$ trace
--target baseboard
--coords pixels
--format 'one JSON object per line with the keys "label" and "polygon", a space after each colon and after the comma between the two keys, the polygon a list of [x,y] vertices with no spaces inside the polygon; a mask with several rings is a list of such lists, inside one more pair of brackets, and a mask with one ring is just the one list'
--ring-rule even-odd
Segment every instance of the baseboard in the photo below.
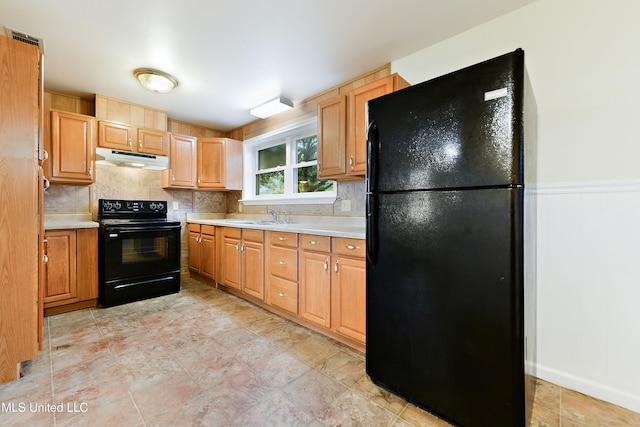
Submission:
{"label": "baseboard", "polygon": [[536,368],[537,377],[544,380],[558,385],[587,395],[628,409],[632,411],[640,413],[640,396],[630,394],[603,384],[592,381],[564,372],[538,364]]}

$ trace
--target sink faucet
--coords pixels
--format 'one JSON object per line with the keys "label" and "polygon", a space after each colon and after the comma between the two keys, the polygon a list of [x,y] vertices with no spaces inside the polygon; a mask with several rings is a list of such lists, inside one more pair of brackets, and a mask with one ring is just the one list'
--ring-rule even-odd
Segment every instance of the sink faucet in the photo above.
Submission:
{"label": "sink faucet", "polygon": [[273,222],[277,223],[278,222],[277,213],[272,209],[268,209],[268,212],[272,215],[273,219]]}

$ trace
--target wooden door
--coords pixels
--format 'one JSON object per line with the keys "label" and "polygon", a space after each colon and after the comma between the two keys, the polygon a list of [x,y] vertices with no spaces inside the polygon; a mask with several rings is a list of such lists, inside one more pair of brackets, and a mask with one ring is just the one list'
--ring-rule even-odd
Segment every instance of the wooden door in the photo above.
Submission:
{"label": "wooden door", "polygon": [[170,141],[170,187],[195,187],[196,181],[196,137],[171,134]]}
{"label": "wooden door", "polygon": [[65,303],[72,302],[78,296],[77,281],[77,270],[76,259],[77,247],[76,232],[73,230],[51,230],[46,233],[46,254],[48,258],[46,265],[46,278],[44,290],[44,300],[45,308],[53,303],[64,301]]}
{"label": "wooden door", "polygon": [[393,79],[389,77],[371,83],[356,89],[349,93],[349,134],[347,140],[347,148],[348,160],[347,173],[351,175],[365,175],[366,171],[366,151],[367,129],[367,103],[368,101],[392,92],[393,90]]}
{"label": "wooden door", "polygon": [[50,152],[51,172],[50,181],[64,183],[95,183],[94,173],[93,148],[93,137],[94,118],[89,116],[59,111],[51,111],[50,116],[51,141]]}
{"label": "wooden door", "polygon": [[[188,247],[189,253],[188,257],[189,269],[199,274],[200,270],[201,249],[200,238],[200,232],[190,231],[188,239]],[[193,224],[188,225],[190,228],[194,226]]]}
{"label": "wooden door", "polygon": [[346,155],[347,97],[342,95],[322,102],[318,106],[318,176],[322,178],[329,178],[346,174],[346,164],[345,159]]}
{"label": "wooden door", "polygon": [[197,186],[201,188],[218,188],[222,189],[226,187],[225,179],[226,173],[226,164],[225,160],[226,156],[226,147],[224,138],[198,138],[197,165]]}
{"label": "wooden door", "polygon": [[364,259],[335,256],[332,259],[332,310],[331,327],[337,332],[365,344],[366,330],[366,263]]}
{"label": "wooden door", "polygon": [[226,286],[232,287],[241,290],[241,279],[240,268],[241,264],[240,251],[240,240],[224,236],[223,240],[222,249],[222,283]]}
{"label": "wooden door", "polygon": [[39,131],[39,56],[38,47],[0,36],[0,177],[0,270],[0,283],[2,307],[0,311],[0,383],[17,379],[19,362],[37,357],[38,343],[38,272],[39,268],[38,227],[38,169]]}
{"label": "wooden door", "polygon": [[215,240],[215,236],[208,234],[201,234],[200,255],[200,273],[201,275],[210,279],[213,279],[215,270],[214,266],[215,260],[215,251],[216,247]]}
{"label": "wooden door", "polygon": [[300,258],[300,315],[304,318],[325,327],[330,327],[331,323],[330,311],[331,305],[331,271],[330,267],[331,261],[329,253],[319,253],[302,251]]}
{"label": "wooden door", "polygon": [[133,151],[132,134],[132,127],[128,125],[120,123],[105,121],[98,121],[98,146],[101,147],[119,150],[128,151]]}
{"label": "wooden door", "polygon": [[137,132],[138,139],[137,146],[137,151],[143,153],[163,156],[167,156],[169,151],[168,136],[167,132],[152,129],[140,128]]}
{"label": "wooden door", "polygon": [[242,290],[247,294],[263,300],[264,298],[264,244],[260,243],[245,241],[242,246],[243,268],[243,285]]}

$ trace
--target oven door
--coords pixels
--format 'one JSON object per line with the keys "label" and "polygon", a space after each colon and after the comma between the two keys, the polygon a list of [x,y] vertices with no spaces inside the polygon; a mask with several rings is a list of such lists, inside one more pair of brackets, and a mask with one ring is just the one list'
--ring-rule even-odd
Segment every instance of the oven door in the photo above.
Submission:
{"label": "oven door", "polygon": [[102,242],[101,272],[102,280],[107,281],[179,271],[180,267],[180,226],[134,225],[136,226],[105,226]]}

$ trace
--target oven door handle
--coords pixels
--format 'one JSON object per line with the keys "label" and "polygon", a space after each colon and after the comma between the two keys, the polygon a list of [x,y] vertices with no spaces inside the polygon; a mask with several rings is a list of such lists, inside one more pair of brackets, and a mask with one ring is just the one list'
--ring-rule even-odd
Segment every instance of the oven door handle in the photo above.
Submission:
{"label": "oven door handle", "polygon": [[[182,227],[179,225],[174,226],[168,226],[154,227],[144,226],[122,227],[110,227],[105,229],[105,234],[112,238],[111,234],[116,234],[122,235],[142,232],[146,233],[153,232],[158,232],[178,230]],[[118,236],[113,236],[114,237]]]}

